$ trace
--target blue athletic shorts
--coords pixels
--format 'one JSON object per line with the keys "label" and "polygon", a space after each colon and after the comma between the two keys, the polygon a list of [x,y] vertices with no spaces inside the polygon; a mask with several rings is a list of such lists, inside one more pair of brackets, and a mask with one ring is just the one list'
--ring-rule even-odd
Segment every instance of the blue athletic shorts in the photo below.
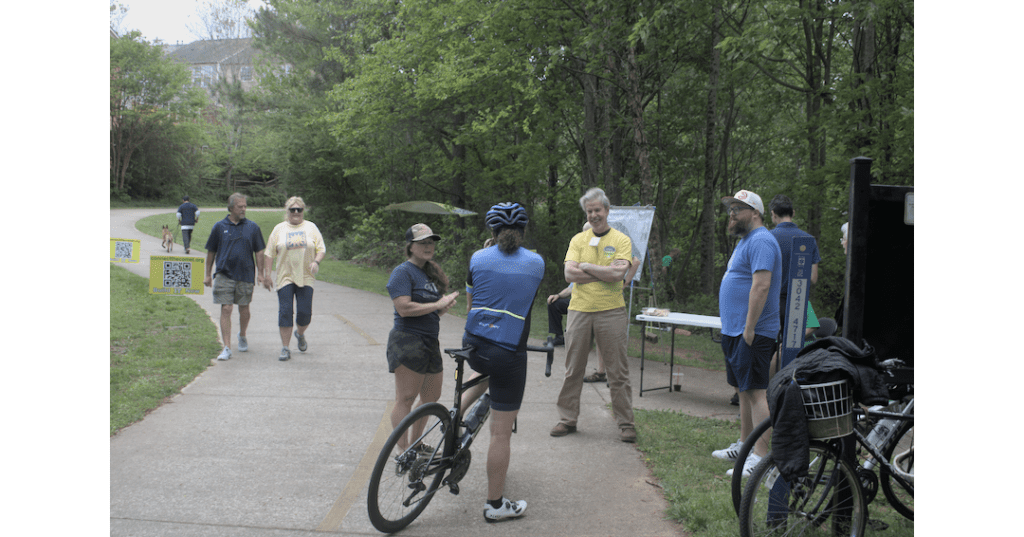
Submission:
{"label": "blue athletic shorts", "polygon": [[488,390],[491,398],[491,408],[500,411],[516,411],[520,409],[525,389],[527,368],[527,360],[526,351],[518,352],[509,351],[497,346],[485,339],[466,333],[463,340],[463,346],[476,346],[476,351],[468,362],[471,368],[480,373],[490,375]]}
{"label": "blue athletic shorts", "polygon": [[768,389],[769,371],[771,358],[775,350],[776,339],[755,334],[753,344],[748,346],[742,336],[728,336],[723,334],[721,345],[724,354],[727,367],[727,380],[730,385],[738,388],[741,392],[753,389]]}

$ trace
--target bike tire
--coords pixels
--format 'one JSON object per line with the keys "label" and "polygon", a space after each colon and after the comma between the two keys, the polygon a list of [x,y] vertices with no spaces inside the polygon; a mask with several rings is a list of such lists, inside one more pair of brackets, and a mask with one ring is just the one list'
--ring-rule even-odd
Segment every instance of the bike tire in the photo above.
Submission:
{"label": "bike tire", "polygon": [[[385,443],[378,457],[370,477],[367,501],[369,519],[376,529],[385,533],[394,533],[404,528],[416,519],[427,506],[441,482],[447,469],[444,462],[438,462],[446,451],[447,433],[452,424],[449,410],[439,403],[428,403],[418,407],[405,417],[393,431]],[[405,450],[398,447],[399,440],[421,419],[426,420],[422,435]],[[427,453],[418,448],[423,445],[431,446]]]}
{"label": "bike tire", "polygon": [[[912,521],[914,520],[914,495],[913,484],[908,488],[894,477],[890,470],[884,465],[880,465],[879,468],[881,488],[890,505],[906,518]],[[885,460],[892,464],[895,456],[909,449],[913,450],[914,436],[912,422],[905,422],[900,424],[900,430],[896,433],[894,442],[890,442],[884,452]],[[903,470],[913,474],[913,455],[911,454],[908,459],[904,460]]]}
{"label": "bike tire", "polygon": [[788,536],[795,535],[805,536],[846,535],[852,537],[864,536],[867,517],[867,505],[853,467],[839,456],[839,452],[829,444],[812,440],[810,447],[810,462],[807,476],[796,480],[791,484],[782,479],[770,456],[763,458],[754,469],[744,489],[740,511],[740,537]]}
{"label": "bike tire", "polygon": [[[771,426],[770,418],[764,420],[753,429],[747,439],[743,442],[734,465],[733,472],[731,479],[731,488],[734,510],[739,516],[740,506],[743,491],[742,480],[742,471],[747,457],[752,450],[756,442],[749,439],[757,439],[767,431]],[[770,448],[770,436],[769,438],[769,450]]]}

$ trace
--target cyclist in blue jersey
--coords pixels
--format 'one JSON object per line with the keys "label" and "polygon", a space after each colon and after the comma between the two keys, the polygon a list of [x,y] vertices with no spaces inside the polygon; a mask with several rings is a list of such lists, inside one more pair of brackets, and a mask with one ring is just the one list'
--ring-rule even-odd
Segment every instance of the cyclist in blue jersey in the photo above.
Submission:
{"label": "cyclist in blue jersey", "polygon": [[488,495],[483,517],[488,522],[523,516],[527,505],[526,501],[513,501],[504,497],[504,485],[510,458],[510,442],[513,426],[522,402],[526,380],[527,360],[527,340],[529,336],[531,309],[546,266],[540,256],[521,247],[528,218],[525,209],[517,203],[502,203],[492,207],[486,214],[486,224],[491,230],[495,244],[473,253],[466,282],[468,312],[463,343],[476,348],[468,362],[474,371],[469,378],[490,374],[490,380],[464,394],[462,408],[466,408],[490,386],[491,436],[487,459]]}

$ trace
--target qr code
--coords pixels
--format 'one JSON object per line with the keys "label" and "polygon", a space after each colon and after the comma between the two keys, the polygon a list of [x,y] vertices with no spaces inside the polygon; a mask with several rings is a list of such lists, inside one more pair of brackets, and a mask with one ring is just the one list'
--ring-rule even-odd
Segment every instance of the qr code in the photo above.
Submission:
{"label": "qr code", "polygon": [[163,288],[191,288],[192,263],[179,261],[165,261],[163,269]]}
{"label": "qr code", "polygon": [[116,241],[115,244],[115,252],[114,257],[117,259],[132,259],[132,243],[127,241]]}

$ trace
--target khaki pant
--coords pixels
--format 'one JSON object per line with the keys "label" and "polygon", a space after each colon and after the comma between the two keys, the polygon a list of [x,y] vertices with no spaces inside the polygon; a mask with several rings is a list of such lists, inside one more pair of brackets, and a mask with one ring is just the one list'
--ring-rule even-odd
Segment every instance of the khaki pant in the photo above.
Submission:
{"label": "khaki pant", "polygon": [[632,405],[632,394],[626,353],[628,317],[625,307],[599,312],[568,311],[566,333],[566,371],[562,387],[557,400],[560,422],[570,426],[576,425],[580,407],[580,399],[589,353],[594,340],[603,358],[610,389],[614,416],[620,428],[634,428],[634,419]]}

